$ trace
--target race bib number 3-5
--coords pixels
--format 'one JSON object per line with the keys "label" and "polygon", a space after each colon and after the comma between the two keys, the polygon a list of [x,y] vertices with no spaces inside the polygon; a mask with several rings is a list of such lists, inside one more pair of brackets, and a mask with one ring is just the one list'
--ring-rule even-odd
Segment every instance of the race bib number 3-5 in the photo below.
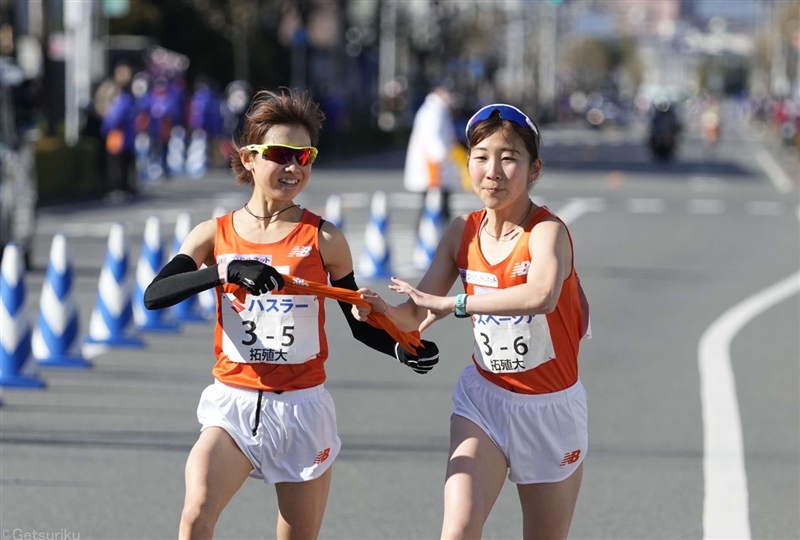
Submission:
{"label": "race bib number 3-5", "polygon": [[484,369],[496,373],[511,373],[527,371],[555,358],[554,349],[545,315],[503,316],[475,314],[473,318],[475,341],[474,356]]}
{"label": "race bib number 3-5", "polygon": [[318,320],[319,308],[319,299],[313,295],[274,295],[268,294],[257,296],[247,295],[245,302],[240,302],[233,294],[225,293],[221,295],[223,336],[222,349],[231,361],[243,363],[298,364],[314,359],[320,353]]}

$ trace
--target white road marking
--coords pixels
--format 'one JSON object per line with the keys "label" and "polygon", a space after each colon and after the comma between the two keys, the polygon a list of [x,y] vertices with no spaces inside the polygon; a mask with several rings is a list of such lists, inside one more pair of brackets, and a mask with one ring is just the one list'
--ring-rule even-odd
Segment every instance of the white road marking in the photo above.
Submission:
{"label": "white road marking", "polygon": [[664,212],[666,208],[666,204],[663,199],[649,198],[633,198],[626,201],[626,207],[630,213],[660,213]]}
{"label": "white road marking", "polygon": [[725,209],[725,205],[723,201],[714,199],[692,199],[687,202],[687,211],[692,214],[710,215],[723,213]]}
{"label": "white road marking", "polygon": [[778,216],[782,215],[784,211],[784,204],[776,201],[748,201],[745,206],[745,210],[749,215],[758,216]]}
{"label": "white road marking", "polygon": [[572,198],[569,202],[554,213],[566,224],[568,225],[584,214],[589,212],[602,211],[606,205],[601,198]]}
{"label": "white road marking", "polygon": [[764,171],[777,190],[783,193],[787,193],[792,191],[794,184],[784,170],[777,162],[767,151],[762,149],[756,155],[756,160]]}
{"label": "white road marking", "polygon": [[751,535],[749,520],[748,488],[745,468],[741,424],[734,377],[730,361],[730,344],[737,333],[751,320],[774,305],[800,291],[800,271],[748,298],[723,314],[707,329],[701,338],[698,349],[698,357],[704,436],[704,456],[703,460],[705,491],[703,517],[704,538],[749,539]]}

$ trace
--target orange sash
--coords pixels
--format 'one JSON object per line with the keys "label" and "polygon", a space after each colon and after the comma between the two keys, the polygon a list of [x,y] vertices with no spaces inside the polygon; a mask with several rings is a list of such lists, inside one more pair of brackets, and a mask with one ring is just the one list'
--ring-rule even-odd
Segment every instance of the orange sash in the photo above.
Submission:
{"label": "orange sash", "polygon": [[[285,284],[281,291],[290,294],[311,294],[344,302],[361,307],[370,307],[369,303],[362,299],[359,292],[321,284],[290,275],[282,274]],[[408,352],[413,355],[417,354],[414,348],[422,345],[418,331],[406,332],[401,330],[384,314],[371,311],[368,317],[367,321],[371,326],[383,329]],[[238,287],[235,296],[244,303],[247,293],[246,289]]]}

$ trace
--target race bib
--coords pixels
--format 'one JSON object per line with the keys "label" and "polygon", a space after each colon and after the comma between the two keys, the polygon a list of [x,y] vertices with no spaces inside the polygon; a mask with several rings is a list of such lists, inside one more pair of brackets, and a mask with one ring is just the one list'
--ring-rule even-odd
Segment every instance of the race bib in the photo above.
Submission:
{"label": "race bib", "polygon": [[494,373],[515,373],[533,369],[555,357],[553,344],[550,335],[549,326],[545,315],[500,316],[476,314],[472,316],[474,329],[475,343],[473,355],[483,368]]}
{"label": "race bib", "polygon": [[223,330],[222,349],[231,361],[242,363],[300,364],[315,358],[320,353],[319,334],[319,299],[313,295],[278,295],[266,294],[257,296],[247,295],[245,302],[240,302],[232,293],[223,293],[221,297],[222,325]]}

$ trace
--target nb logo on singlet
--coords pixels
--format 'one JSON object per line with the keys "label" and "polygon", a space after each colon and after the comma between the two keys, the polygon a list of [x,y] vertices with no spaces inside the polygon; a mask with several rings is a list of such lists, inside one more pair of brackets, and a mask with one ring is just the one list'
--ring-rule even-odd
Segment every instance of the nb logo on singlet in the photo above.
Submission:
{"label": "nb logo on singlet", "polygon": [[307,257],[311,254],[312,246],[293,246],[289,253],[287,257]]}
{"label": "nb logo on singlet", "polygon": [[559,466],[566,466],[574,463],[578,461],[581,453],[580,449],[574,451],[565,453],[564,457]]}
{"label": "nb logo on singlet", "polygon": [[233,310],[237,313],[241,313],[243,311],[247,309],[245,305],[236,298],[235,297],[231,299],[231,306]]}
{"label": "nb logo on singlet", "polygon": [[523,261],[521,262],[515,263],[510,274],[510,277],[520,276],[529,274],[528,273],[530,265],[530,261]]}

